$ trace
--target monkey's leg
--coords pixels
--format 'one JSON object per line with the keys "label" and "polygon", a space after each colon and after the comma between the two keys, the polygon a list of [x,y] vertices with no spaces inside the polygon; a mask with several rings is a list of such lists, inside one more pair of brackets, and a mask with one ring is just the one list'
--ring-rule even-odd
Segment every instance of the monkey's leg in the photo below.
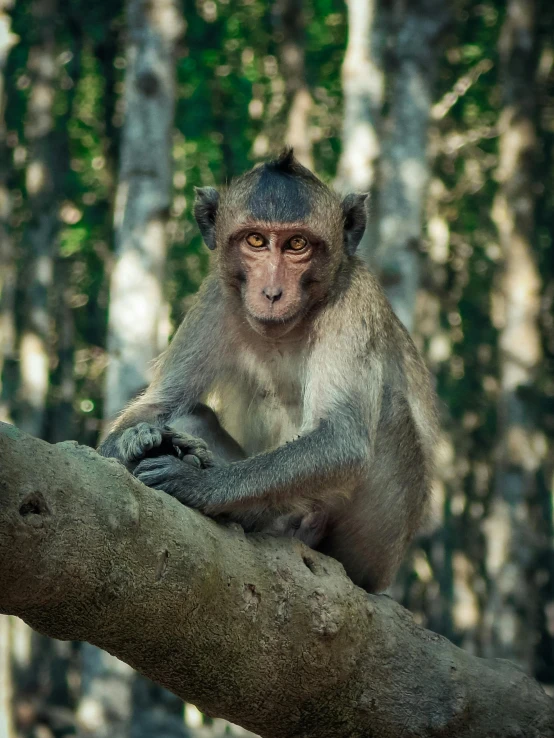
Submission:
{"label": "monkey's leg", "polygon": [[418,527],[425,512],[429,491],[428,469],[419,434],[408,403],[402,393],[387,390],[384,395],[374,456],[366,477],[354,492],[348,504],[338,508],[327,534],[318,547],[320,551],[339,560],[354,583],[370,592],[384,591],[392,582],[405,553],[407,547]]}

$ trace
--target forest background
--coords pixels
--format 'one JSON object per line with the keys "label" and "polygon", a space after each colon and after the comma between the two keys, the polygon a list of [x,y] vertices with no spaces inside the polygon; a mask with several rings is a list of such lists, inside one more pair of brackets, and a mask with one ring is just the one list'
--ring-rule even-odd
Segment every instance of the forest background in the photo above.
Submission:
{"label": "forest background", "polygon": [[[219,185],[292,143],[299,158],[340,191],[371,191],[371,221],[360,251],[382,281],[398,314],[410,329],[433,371],[441,401],[442,435],[432,523],[415,544],[392,593],[422,623],[475,654],[512,659],[546,685],[554,686],[554,257],[554,6],[547,0],[349,0],[274,0],[199,0],[181,5],[169,0],[15,0],[0,1],[0,418],[53,443],[70,438],[94,447],[105,423],[148,382],[151,360],[163,349],[208,269],[208,254],[192,218],[193,186]],[[0,615],[0,738],[47,738],[78,734],[98,737],[247,735],[244,730],[206,717],[90,645],[46,640],[15,618]]]}

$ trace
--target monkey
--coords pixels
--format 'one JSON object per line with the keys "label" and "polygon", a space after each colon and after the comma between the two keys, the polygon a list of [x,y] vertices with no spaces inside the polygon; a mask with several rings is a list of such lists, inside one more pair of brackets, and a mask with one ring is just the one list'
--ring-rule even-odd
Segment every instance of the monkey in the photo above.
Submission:
{"label": "monkey", "polygon": [[394,313],[378,281],[355,253],[366,227],[366,194],[350,194],[341,198],[285,149],[276,159],[254,167],[220,191],[210,187],[196,188],[194,215],[212,260],[209,274],[165,353],[159,358],[150,387],[123,412],[98,451],[127,465],[139,480],[212,517],[241,523],[246,533],[260,531],[297,538],[317,550],[336,558],[354,583],[370,592],[381,592],[391,584],[407,548],[428,512],[437,433],[436,399],[428,370],[406,329]]}
{"label": "monkey", "polygon": [[[222,427],[214,411],[203,403],[198,403],[189,413],[173,419],[171,427],[160,428],[161,441],[159,445],[153,446],[151,437],[147,442],[148,448],[144,448],[141,442],[138,447],[138,454],[142,456],[155,457],[165,455],[173,455],[182,460],[200,467],[215,463],[227,463],[246,458],[246,454],[229,434]],[[319,542],[327,516],[322,513],[313,512],[308,515],[286,514],[273,519],[268,527],[264,528],[264,532],[273,535],[280,535],[298,538],[307,545],[313,548]],[[138,424],[129,435],[135,436],[144,432],[150,436],[151,426]],[[133,458],[124,462],[128,469],[133,471],[139,462]],[[245,520],[243,515],[240,519],[244,526]]]}

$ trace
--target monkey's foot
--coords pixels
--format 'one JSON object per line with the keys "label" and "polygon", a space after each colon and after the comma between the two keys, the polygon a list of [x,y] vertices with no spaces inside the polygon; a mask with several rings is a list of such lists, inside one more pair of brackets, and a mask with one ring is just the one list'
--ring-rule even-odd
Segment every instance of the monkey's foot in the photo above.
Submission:
{"label": "monkey's foot", "polygon": [[301,515],[297,513],[293,513],[282,515],[276,518],[264,531],[272,535],[293,537],[301,541],[311,548],[317,546],[322,539],[326,531],[328,522],[328,513],[321,511],[314,511],[307,514]]}
{"label": "monkey's foot", "polygon": [[304,516],[300,522],[300,524],[293,534],[294,537],[299,539],[311,548],[315,548],[320,543],[326,532],[328,523],[329,516],[327,512],[321,511],[315,511]]}

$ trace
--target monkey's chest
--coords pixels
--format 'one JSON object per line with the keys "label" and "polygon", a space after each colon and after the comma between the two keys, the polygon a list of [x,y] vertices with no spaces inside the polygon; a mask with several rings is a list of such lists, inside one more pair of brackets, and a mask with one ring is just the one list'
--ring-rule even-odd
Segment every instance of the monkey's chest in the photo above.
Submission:
{"label": "monkey's chest", "polygon": [[218,390],[219,400],[217,412],[224,427],[237,441],[249,455],[276,448],[298,436],[302,425],[303,365],[299,358],[276,355],[263,362],[252,361],[251,357],[243,356],[237,367],[237,372],[221,383]]}

